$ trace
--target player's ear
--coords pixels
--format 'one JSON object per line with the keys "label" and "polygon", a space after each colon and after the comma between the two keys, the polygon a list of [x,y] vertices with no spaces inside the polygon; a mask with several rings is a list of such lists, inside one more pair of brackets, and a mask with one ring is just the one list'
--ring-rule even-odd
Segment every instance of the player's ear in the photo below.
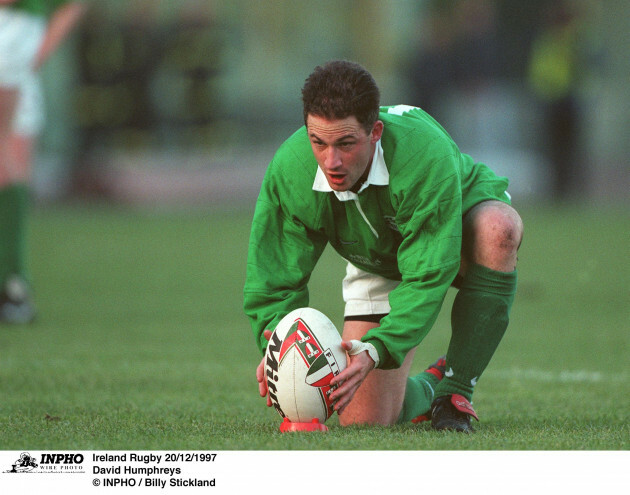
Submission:
{"label": "player's ear", "polygon": [[374,125],[371,132],[370,139],[371,143],[374,144],[381,138],[383,132],[384,126],[383,122],[379,120],[377,120],[374,124]]}

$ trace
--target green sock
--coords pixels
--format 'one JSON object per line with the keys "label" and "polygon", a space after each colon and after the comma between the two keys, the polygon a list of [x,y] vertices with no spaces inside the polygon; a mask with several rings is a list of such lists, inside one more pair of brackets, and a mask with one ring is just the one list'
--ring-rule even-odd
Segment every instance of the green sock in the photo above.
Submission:
{"label": "green sock", "polygon": [[499,272],[474,263],[469,268],[454,302],[451,316],[452,334],[446,357],[446,373],[436,390],[436,397],[459,393],[471,401],[475,384],[488,365],[498,346],[508,326],[510,310],[516,293],[517,272]]}
{"label": "green sock", "polygon": [[397,422],[402,424],[428,412],[434,397],[434,392],[440,380],[433,374],[425,371],[413,377],[408,377],[406,386],[405,395],[401,412]]}
{"label": "green sock", "polygon": [[4,283],[9,275],[19,275],[26,278],[26,229],[29,195],[27,184],[12,184],[0,189],[0,285]]}

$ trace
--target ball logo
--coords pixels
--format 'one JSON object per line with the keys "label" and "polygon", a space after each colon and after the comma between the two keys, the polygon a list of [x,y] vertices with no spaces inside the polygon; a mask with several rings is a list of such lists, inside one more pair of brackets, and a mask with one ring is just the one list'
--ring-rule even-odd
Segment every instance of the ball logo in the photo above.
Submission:
{"label": "ball logo", "polygon": [[319,344],[306,324],[303,320],[298,318],[293,324],[282,343],[279,359],[280,363],[288,351],[295,346],[304,360],[309,369],[313,361],[323,352]]}
{"label": "ball logo", "polygon": [[328,398],[332,388],[329,381],[340,372],[340,368],[331,349],[324,349],[304,320],[298,317],[293,323],[282,341],[274,332],[269,343],[266,362],[269,396],[274,407],[282,417],[286,417],[279,404],[277,396],[278,369],[291,349],[295,349],[308,369],[305,380],[307,385],[317,388],[326,407],[328,416],[333,414],[332,401]]}
{"label": "ball logo", "polygon": [[315,387],[323,387],[329,384],[333,377],[340,373],[338,364],[335,359],[333,354],[330,349],[328,349],[316,359],[310,367],[306,377],[306,383]]}
{"label": "ball logo", "polygon": [[279,365],[278,358],[282,343],[277,334],[274,332],[269,343],[267,351],[266,368],[267,381],[268,389],[268,393],[274,407],[282,417],[286,417],[278,402],[277,395],[277,388],[278,376],[277,374]]}

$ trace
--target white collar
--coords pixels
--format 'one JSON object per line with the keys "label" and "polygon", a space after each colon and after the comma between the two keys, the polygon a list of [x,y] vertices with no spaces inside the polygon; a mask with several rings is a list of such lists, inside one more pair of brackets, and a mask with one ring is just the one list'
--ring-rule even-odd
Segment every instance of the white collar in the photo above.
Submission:
{"label": "white collar", "polygon": [[376,145],[371,167],[366,180],[362,185],[357,193],[350,191],[335,191],[329,185],[325,175],[319,166],[318,167],[312,189],[319,192],[333,192],[340,201],[347,201],[356,199],[360,193],[370,185],[376,185],[383,186],[389,184],[389,174],[384,160],[383,151],[380,138]]}

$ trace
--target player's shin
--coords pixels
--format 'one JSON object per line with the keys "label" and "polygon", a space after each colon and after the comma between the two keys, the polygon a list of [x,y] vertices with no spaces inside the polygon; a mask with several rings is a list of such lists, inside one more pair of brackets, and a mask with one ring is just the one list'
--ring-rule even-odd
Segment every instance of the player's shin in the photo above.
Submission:
{"label": "player's shin", "polygon": [[506,331],[509,320],[509,315],[516,291],[517,272],[499,272],[480,265],[470,265],[453,305],[451,318],[452,334],[447,354],[445,376],[436,389],[436,397],[454,394],[459,394],[471,400],[475,384],[488,365]]}

